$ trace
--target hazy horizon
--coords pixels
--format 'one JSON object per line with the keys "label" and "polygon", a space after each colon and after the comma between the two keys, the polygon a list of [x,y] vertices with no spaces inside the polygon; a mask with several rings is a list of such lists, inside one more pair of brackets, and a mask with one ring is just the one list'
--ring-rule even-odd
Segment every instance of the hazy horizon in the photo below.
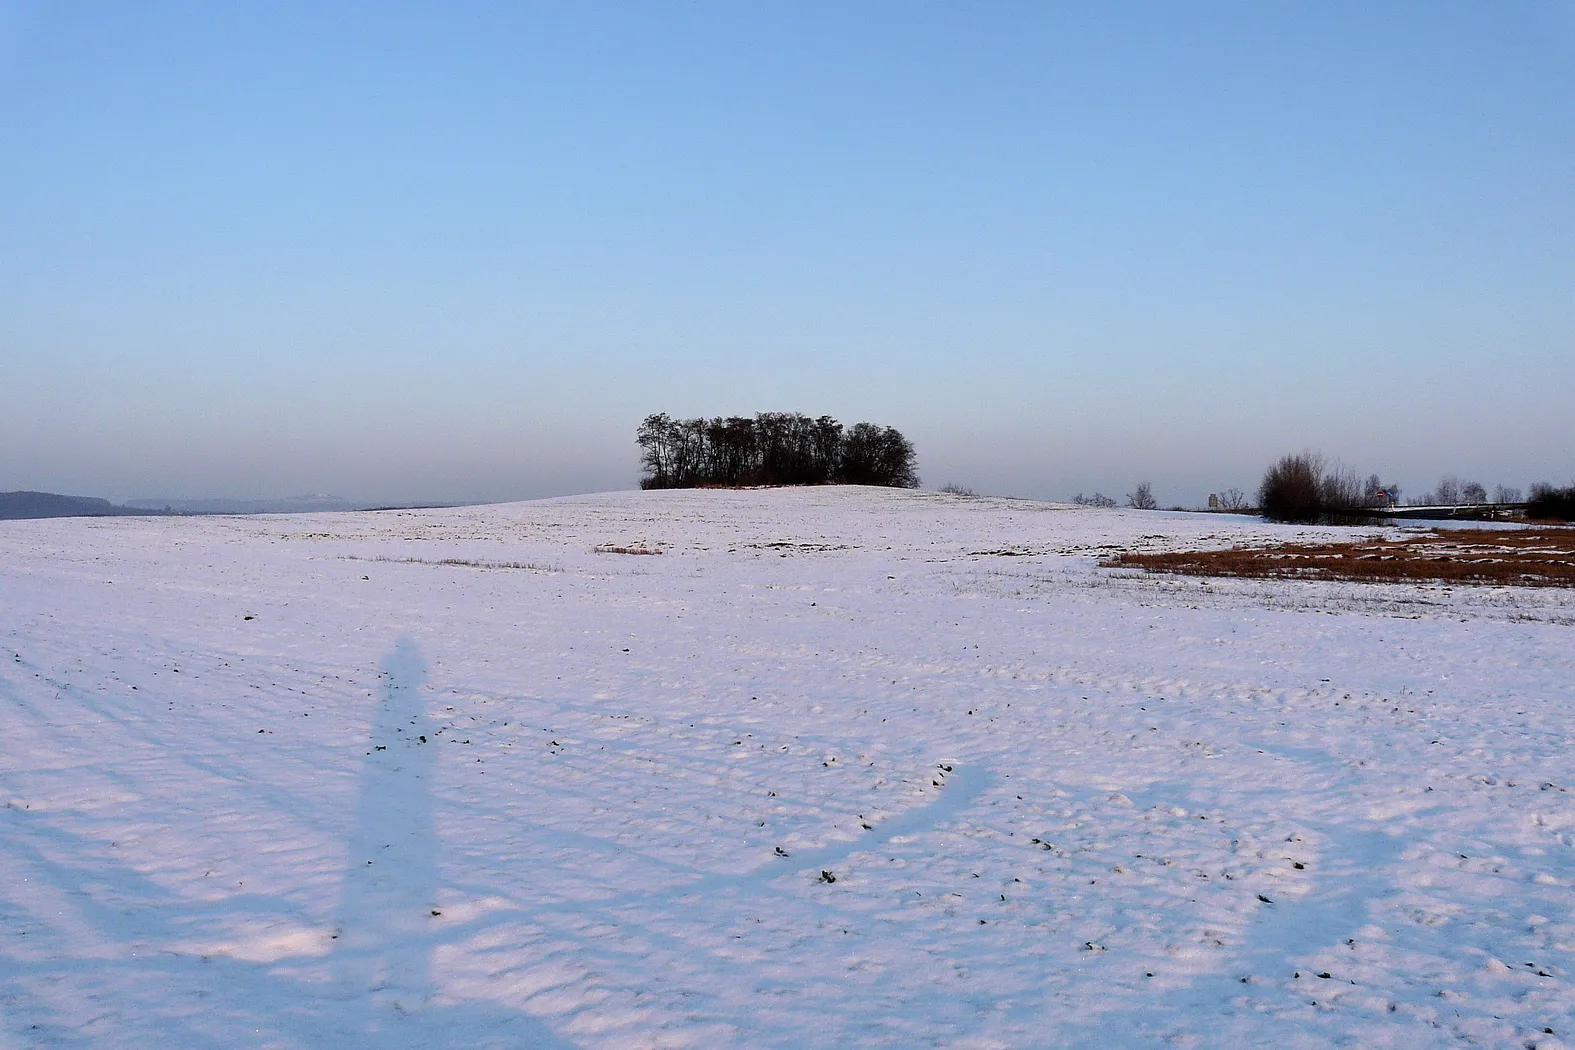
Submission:
{"label": "hazy horizon", "polygon": [[255,499],[316,492],[385,503],[490,501],[632,488],[639,477],[634,431],[643,416],[801,411],[896,426],[915,443],[923,484],[1054,500],[1099,490],[1119,499],[1148,479],[1162,505],[1195,505],[1230,485],[1251,491],[1273,458],[1308,448],[1419,494],[1448,473],[1493,486],[1575,481],[1575,195],[1575,5],[1553,0],[1496,5],[1147,6],[675,5],[474,9],[14,3],[0,13],[0,425],[0,486],[112,498]]}

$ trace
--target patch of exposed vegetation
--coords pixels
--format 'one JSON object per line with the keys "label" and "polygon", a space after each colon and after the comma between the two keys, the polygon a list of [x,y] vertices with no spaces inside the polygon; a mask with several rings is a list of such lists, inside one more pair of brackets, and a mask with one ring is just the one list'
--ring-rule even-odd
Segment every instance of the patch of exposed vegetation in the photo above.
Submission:
{"label": "patch of exposed vegetation", "polygon": [[344,560],[463,567],[483,569],[497,569],[526,570],[544,572],[563,572],[562,568],[542,563],[462,558],[452,558],[430,559],[414,557],[391,557],[385,556],[371,557],[345,556]]}
{"label": "patch of exposed vegetation", "polygon": [[1238,546],[1223,550],[1156,553],[1122,552],[1101,562],[1105,567],[1194,576],[1319,580],[1381,583],[1435,581],[1457,584],[1547,587],[1575,587],[1575,528],[1545,528],[1521,530],[1435,530],[1398,539],[1373,538],[1341,543],[1291,543],[1268,547]]}

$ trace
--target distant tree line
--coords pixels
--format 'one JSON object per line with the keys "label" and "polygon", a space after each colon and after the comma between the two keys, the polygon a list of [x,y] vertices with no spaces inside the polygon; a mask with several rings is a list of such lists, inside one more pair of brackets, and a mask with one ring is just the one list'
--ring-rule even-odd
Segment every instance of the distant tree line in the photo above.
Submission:
{"label": "distant tree line", "polygon": [[[1136,485],[1133,492],[1126,495],[1126,506],[1136,509],[1152,510],[1158,508],[1158,503],[1153,494],[1152,484],[1146,480]],[[1087,496],[1080,492],[1073,496],[1071,501],[1076,505],[1100,508],[1112,508],[1118,506],[1118,502],[1113,498],[1097,491],[1091,496]]]}
{"label": "distant tree line", "polygon": [[[1362,520],[1366,511],[1400,504],[1400,486],[1382,483],[1378,474],[1370,474],[1365,480],[1349,469],[1329,465],[1316,453],[1305,452],[1282,457],[1266,471],[1258,491],[1258,510],[1271,520],[1301,522],[1338,522]],[[1466,481],[1446,475],[1433,490],[1411,498],[1406,505],[1427,507],[1480,506],[1521,503],[1521,490],[1498,484],[1490,499],[1486,488],[1480,482]],[[1575,486],[1560,490],[1544,482],[1531,487],[1531,498],[1526,507],[1528,518],[1575,520]]]}
{"label": "distant tree line", "polygon": [[1536,483],[1531,486],[1530,498],[1527,504],[1527,516],[1534,519],[1564,521],[1575,521],[1575,484],[1562,488],[1557,488],[1547,483]]}
{"label": "distant tree line", "polygon": [[129,515],[156,515],[164,512],[126,507],[101,498],[74,496],[26,490],[20,491],[0,492],[0,520],[28,519],[87,516],[95,517]]}
{"label": "distant tree line", "polygon": [[643,472],[641,488],[654,489],[718,486],[853,484],[911,488],[919,486],[914,449],[910,441],[894,428],[861,422],[848,429],[830,415],[811,418],[799,413],[765,412],[752,416],[676,419],[663,412],[648,416],[636,431]]}

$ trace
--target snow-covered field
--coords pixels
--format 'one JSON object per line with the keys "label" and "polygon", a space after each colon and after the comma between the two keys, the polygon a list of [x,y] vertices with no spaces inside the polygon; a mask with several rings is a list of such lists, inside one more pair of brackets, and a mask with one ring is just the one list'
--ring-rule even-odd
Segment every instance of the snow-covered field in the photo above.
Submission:
{"label": "snow-covered field", "polygon": [[1146,578],[1096,567],[1101,552],[1317,533],[1230,517],[1095,510],[1026,502],[837,488],[746,492],[625,493],[471,509],[257,518],[53,520],[0,525],[0,1047],[455,1046],[1575,1046],[1575,597],[1567,592]]}

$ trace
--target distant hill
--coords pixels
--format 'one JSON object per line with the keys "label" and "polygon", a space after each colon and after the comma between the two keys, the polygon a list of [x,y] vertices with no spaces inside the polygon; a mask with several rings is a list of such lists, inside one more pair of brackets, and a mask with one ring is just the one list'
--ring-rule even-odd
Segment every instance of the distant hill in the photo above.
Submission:
{"label": "distant hill", "polygon": [[319,494],[256,500],[142,498],[116,504],[102,498],[74,496],[28,491],[0,492],[0,520],[87,516],[273,514],[423,508],[447,505],[427,503],[390,505]]}
{"label": "distant hill", "polygon": [[324,494],[309,494],[271,499],[197,499],[141,498],[128,500],[124,506],[136,513],[170,513],[182,515],[222,515],[273,514],[430,508],[452,506],[448,504],[426,502],[393,504],[352,499]]}
{"label": "distant hill", "polygon": [[325,494],[310,494],[272,499],[200,499],[140,498],[127,501],[126,506],[145,511],[166,511],[181,514],[236,514],[291,513],[371,509],[376,505]]}
{"label": "distant hill", "polygon": [[146,510],[138,510],[114,504],[106,499],[30,491],[0,492],[0,520],[87,516],[111,516],[151,513]]}

